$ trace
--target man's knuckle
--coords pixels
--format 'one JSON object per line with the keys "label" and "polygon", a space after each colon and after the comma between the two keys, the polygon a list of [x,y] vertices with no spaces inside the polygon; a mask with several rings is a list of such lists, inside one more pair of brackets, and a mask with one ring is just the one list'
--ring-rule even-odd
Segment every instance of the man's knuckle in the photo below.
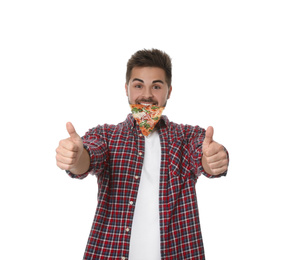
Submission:
{"label": "man's knuckle", "polygon": [[220,151],[224,151],[224,146],[223,145],[219,145],[219,148],[218,148]]}
{"label": "man's knuckle", "polygon": [[69,161],[69,165],[73,165],[76,161],[76,159],[74,158],[70,158]]}
{"label": "man's knuckle", "polygon": [[57,162],[59,162],[59,158],[60,158],[59,154],[55,154],[57,155],[55,157]]}
{"label": "man's knuckle", "polygon": [[77,153],[75,151],[71,151],[70,154],[69,158],[70,157],[72,159],[76,158]]}
{"label": "man's knuckle", "polygon": [[71,141],[69,148],[69,150],[74,152],[75,151],[78,149],[77,145],[72,142]]}
{"label": "man's knuckle", "polygon": [[64,166],[65,165],[61,164],[58,160],[57,163],[56,163],[59,168],[63,170],[64,170]]}

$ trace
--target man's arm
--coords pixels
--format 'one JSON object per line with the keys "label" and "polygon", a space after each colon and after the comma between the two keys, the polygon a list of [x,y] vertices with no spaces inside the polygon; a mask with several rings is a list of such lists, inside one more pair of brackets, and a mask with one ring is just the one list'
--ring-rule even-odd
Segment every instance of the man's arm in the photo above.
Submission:
{"label": "man's arm", "polygon": [[79,135],[77,134],[73,125],[69,121],[66,125],[68,133],[69,133],[70,137],[59,142],[59,145],[56,150],[56,160],[57,166],[63,170],[69,171],[75,175],[80,175],[88,171],[90,164],[90,157],[87,151],[83,146],[83,142]]}
{"label": "man's arm", "polygon": [[203,150],[202,163],[204,170],[209,174],[215,176],[219,175],[227,171],[228,167],[228,162],[229,162],[227,153],[225,149],[222,145],[218,143],[213,140],[213,135],[214,131],[213,127],[209,127],[206,131],[205,137],[202,150]]}

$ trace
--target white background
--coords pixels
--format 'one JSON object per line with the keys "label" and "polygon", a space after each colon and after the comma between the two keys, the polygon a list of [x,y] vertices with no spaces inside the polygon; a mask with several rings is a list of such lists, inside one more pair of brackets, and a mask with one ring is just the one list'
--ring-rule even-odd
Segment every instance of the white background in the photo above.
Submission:
{"label": "white background", "polygon": [[291,143],[291,110],[292,34],[291,2],[282,0],[272,1],[249,0],[241,1],[136,1],[68,1],[62,0],[40,1],[11,1],[0,2],[0,97],[1,121],[0,240],[0,259],[64,259],[73,260],[82,258],[95,211],[97,187],[96,178],[91,176],[82,181],[71,179],[55,165],[55,150],[60,139],[67,138],[65,125],[67,121],[72,121],[80,135],[97,124],[122,122],[130,111],[124,89],[126,64],[131,55],[139,49],[155,47],[164,50],[173,58],[173,91],[165,112],[172,121],[205,127],[212,125],[215,130],[214,139],[227,147],[230,154],[230,166],[228,176],[214,181],[201,176],[197,185],[197,191],[206,256],[208,260],[292,259],[291,201],[292,197]]}

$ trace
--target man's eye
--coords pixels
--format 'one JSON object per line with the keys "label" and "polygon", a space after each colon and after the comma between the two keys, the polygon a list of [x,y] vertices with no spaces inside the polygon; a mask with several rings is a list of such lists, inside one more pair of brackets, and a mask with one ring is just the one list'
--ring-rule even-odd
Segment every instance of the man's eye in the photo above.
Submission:
{"label": "man's eye", "polygon": [[153,86],[153,89],[160,89],[162,87],[158,86]]}
{"label": "man's eye", "polygon": [[140,85],[136,85],[135,88],[142,88],[142,86]]}

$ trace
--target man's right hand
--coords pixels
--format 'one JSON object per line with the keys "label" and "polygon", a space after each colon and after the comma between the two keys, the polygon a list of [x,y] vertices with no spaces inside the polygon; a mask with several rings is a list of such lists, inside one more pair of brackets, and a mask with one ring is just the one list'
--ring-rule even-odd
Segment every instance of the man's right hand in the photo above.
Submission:
{"label": "man's right hand", "polygon": [[58,146],[56,150],[56,158],[57,166],[63,170],[68,170],[75,174],[81,174],[85,172],[89,167],[89,157],[88,152],[84,149],[82,140],[76,132],[74,126],[69,121],[66,125],[67,131],[70,136],[69,138],[60,141]]}

